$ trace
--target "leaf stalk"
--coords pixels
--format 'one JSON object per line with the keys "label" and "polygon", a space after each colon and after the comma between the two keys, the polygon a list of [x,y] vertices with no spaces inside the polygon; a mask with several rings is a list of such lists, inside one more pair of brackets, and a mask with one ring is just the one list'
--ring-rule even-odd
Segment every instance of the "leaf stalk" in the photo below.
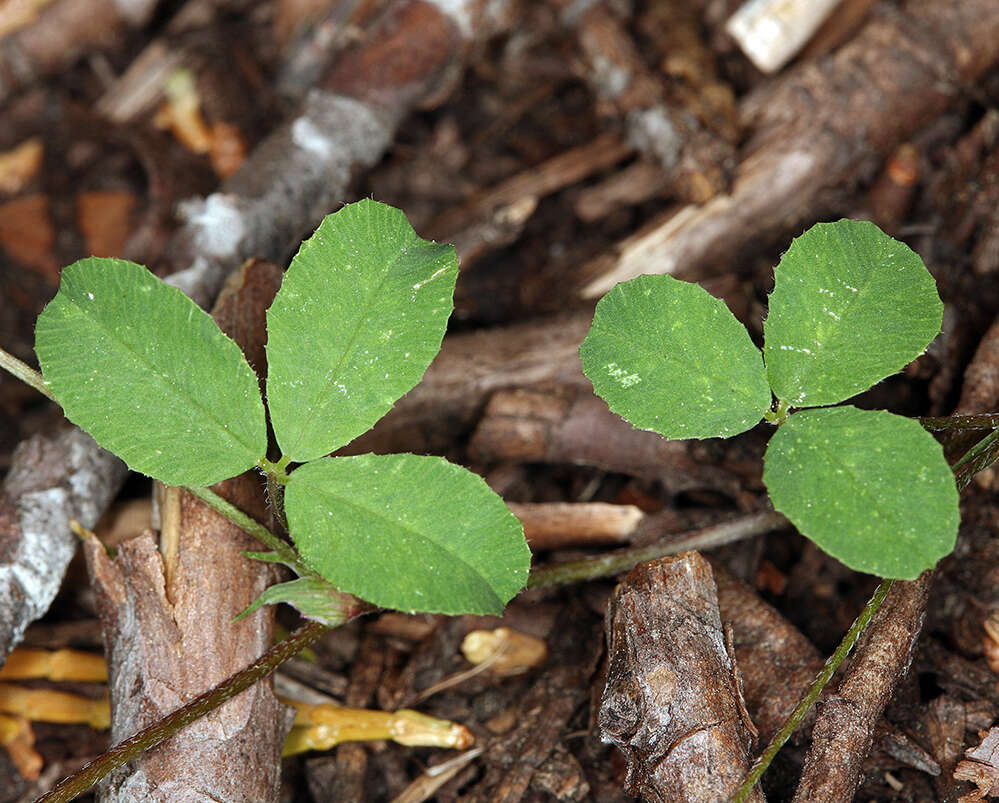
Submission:
{"label": "leaf stalk", "polygon": [[0,349],[0,367],[31,387],[35,389],[51,400],[56,401],[41,374],[22,361],[3,349]]}

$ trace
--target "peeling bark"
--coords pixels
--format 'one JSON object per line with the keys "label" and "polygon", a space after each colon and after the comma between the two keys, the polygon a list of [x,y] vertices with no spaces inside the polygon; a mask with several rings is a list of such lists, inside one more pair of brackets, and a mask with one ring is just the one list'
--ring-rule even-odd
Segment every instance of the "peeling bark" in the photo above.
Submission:
{"label": "peeling bark", "polygon": [[126,468],[121,461],[102,449],[85,433],[73,428],[50,437],[36,436],[21,444],[13,456],[13,463],[0,492],[0,663],[21,639],[26,627],[46,611],[57,594],[65,571],[80,541],[69,529],[70,519],[76,519],[86,528],[91,528],[117,493],[126,475]]}

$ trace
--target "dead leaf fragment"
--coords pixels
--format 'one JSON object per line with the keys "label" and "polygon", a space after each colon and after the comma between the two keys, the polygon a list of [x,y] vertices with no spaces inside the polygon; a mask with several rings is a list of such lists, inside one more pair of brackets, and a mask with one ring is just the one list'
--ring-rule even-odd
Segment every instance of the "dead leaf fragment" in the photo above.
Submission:
{"label": "dead leaf fragment", "polygon": [[49,197],[39,194],[19,198],[0,205],[0,245],[14,261],[43,275],[53,286],[59,283],[59,266],[53,253],[55,241],[55,231],[49,215]]}
{"label": "dead leaf fragment", "polygon": [[954,769],[953,776],[957,781],[969,781],[978,786],[976,790],[960,797],[957,803],[975,803],[989,797],[999,796],[999,726],[994,726],[986,732],[980,732],[981,741],[979,745],[966,751],[967,760],[960,761]]}
{"label": "dead leaf fragment", "polygon": [[131,216],[137,200],[132,192],[111,190],[83,192],[77,196],[77,225],[86,242],[86,250],[94,256],[105,257],[120,256],[125,248],[131,228]]}

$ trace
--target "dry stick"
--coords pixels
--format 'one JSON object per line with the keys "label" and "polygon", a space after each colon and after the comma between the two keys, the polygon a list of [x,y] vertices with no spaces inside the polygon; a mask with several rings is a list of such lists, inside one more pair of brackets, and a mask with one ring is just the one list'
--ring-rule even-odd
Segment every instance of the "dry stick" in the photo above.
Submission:
{"label": "dry stick", "polygon": [[598,297],[619,282],[652,270],[698,280],[731,265],[731,254],[743,253],[754,241],[783,239],[804,223],[844,208],[853,184],[918,129],[935,118],[999,59],[999,5],[991,0],[958,0],[948,3],[908,0],[899,11],[892,9],[874,17],[856,37],[826,59],[803,65],[745,98],[741,111],[748,127],[755,132],[744,148],[731,191],[700,205],[689,205],[668,213],[637,235],[619,243],[612,254],[584,268],[582,279],[600,274],[581,291],[587,297]]}
{"label": "dry stick", "polygon": [[23,635],[25,628],[47,610],[59,590],[65,571],[80,543],[69,527],[69,521],[74,519],[91,528],[117,493],[127,474],[125,464],[99,447],[89,436],[76,428],[47,436],[36,436],[20,444],[14,453],[12,465],[0,488],[0,664]]}
{"label": "dry stick", "polygon": [[827,803],[852,801],[859,780],[861,766],[870,749],[876,723],[895,690],[896,685],[909,665],[921,626],[933,571],[926,571],[917,581],[892,583],[884,580],[878,590],[892,588],[885,605],[864,637],[865,642],[835,694],[826,699],[813,728],[813,743],[807,754],[798,787],[793,799],[794,803]]}
{"label": "dry stick", "polygon": [[63,780],[49,792],[37,799],[36,803],[65,803],[86,791],[113,769],[129,761],[145,751],[159,744],[185,726],[195,721],[274,672],[279,666],[326,633],[331,628],[317,622],[311,622],[301,627],[285,640],[276,644],[246,668],[157,722],[118,744],[73,775]]}
{"label": "dry stick", "polygon": [[[22,88],[36,84],[43,77],[63,70],[91,51],[105,48],[128,33],[129,29],[138,29],[145,25],[156,9],[157,0],[143,0],[133,3],[121,3],[103,0],[82,3],[75,0],[56,0],[48,4],[42,3],[28,4],[40,7],[23,27],[0,31],[0,105]],[[7,15],[17,13],[8,5]]]}
{"label": "dry stick", "polygon": [[647,546],[619,550],[591,558],[538,567],[532,570],[527,584],[528,588],[553,586],[613,576],[629,570],[641,563],[686,551],[704,550],[763,534],[787,526],[789,521],[781,514],[772,511],[753,514],[728,522],[707,527],[681,537],[672,537]]}

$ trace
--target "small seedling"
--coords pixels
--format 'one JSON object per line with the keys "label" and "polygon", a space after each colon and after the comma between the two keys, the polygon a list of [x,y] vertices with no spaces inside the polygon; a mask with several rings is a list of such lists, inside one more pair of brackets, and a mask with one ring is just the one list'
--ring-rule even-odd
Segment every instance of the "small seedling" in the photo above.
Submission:
{"label": "small seedling", "polygon": [[366,199],[327,217],[294,258],[267,316],[267,408],[281,456],[275,463],[267,459],[267,425],[256,376],[239,349],[193,301],[137,264],[118,259],[87,258],[63,269],[59,291],[37,320],[36,347],[44,382],[69,418],[134,469],[171,485],[206,486],[258,467],[267,473],[271,487],[284,486],[283,504],[296,552],[282,544],[254,557],[288,563],[303,576],[269,589],[250,609],[286,600],[319,621],[337,623],[334,589],[382,607],[424,612],[498,614],[527,581],[530,556],[519,522],[480,477],[439,457],[403,454],[326,457],[369,429],[420,380],[440,347],[450,312],[458,269],[455,248],[419,239],[401,211]]}
{"label": "small seedling", "polygon": [[931,276],[916,253],[867,222],[843,220],[814,226],[794,241],[775,270],[762,354],[723,302],[699,286],[662,275],[646,275],[618,285],[598,302],[591,329],[580,348],[584,372],[611,409],[638,428],[652,430],[668,438],[729,437],[748,430],[764,419],[779,426],[766,451],[763,477],[775,507],[819,547],[853,569],[887,578],[913,579],[953,550],[959,522],[958,496],[954,476],[937,441],[917,422],[891,413],[835,405],[862,392],[918,357],[940,331],[943,307]]}

